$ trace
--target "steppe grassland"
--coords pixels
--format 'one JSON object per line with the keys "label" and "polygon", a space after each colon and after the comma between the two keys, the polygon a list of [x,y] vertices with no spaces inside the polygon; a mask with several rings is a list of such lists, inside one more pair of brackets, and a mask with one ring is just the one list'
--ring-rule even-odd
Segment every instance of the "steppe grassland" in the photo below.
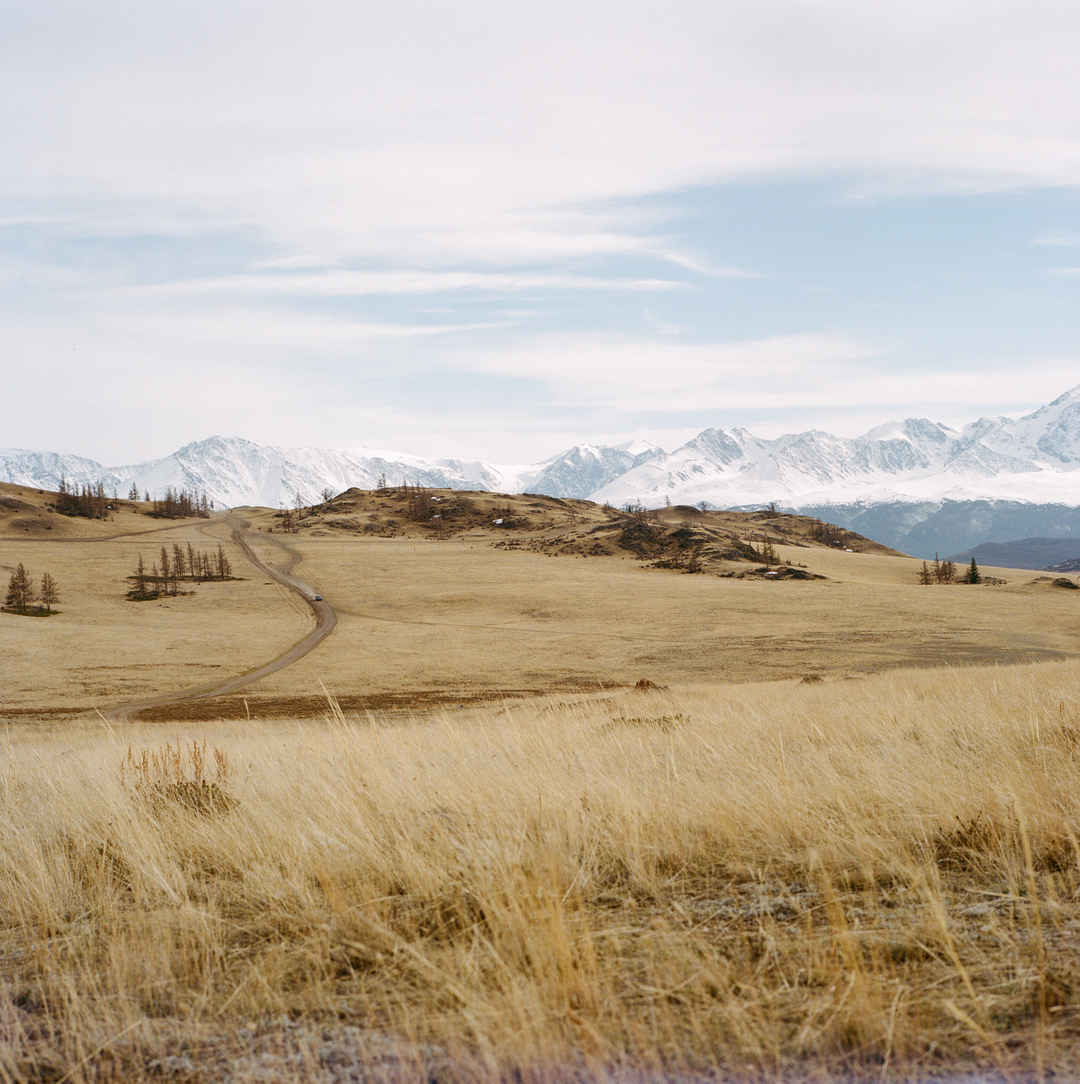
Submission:
{"label": "steppe grassland", "polygon": [[[629,684],[645,676],[659,683],[711,680],[743,681],[817,673],[862,673],[882,667],[1052,658],[1078,649],[1080,632],[1074,593],[1032,588],[1038,574],[1008,571],[1003,589],[921,588],[916,583],[918,561],[811,547],[778,547],[782,556],[829,577],[827,581],[771,583],[648,569],[632,558],[556,558],[491,548],[508,534],[490,528],[449,540],[250,535],[258,552],[273,565],[284,559],[272,539],[284,539],[305,556],[298,570],[337,607],[341,623],[327,642],[300,663],[243,690],[254,715],[281,714],[321,696],[323,684],[352,704],[408,701],[413,694],[442,700]],[[102,523],[41,513],[37,538],[19,537],[18,516],[3,524],[0,564],[49,571],[60,581],[63,614],[46,622],[0,617],[6,651],[0,654],[5,713],[83,711],[231,677],[273,658],[310,630],[313,618],[303,603],[249,566],[221,523],[198,521],[162,526],[122,504],[114,519]],[[164,542],[214,547],[223,539],[241,582],[198,585],[192,597],[133,605],[123,597],[140,550],[151,563]],[[281,525],[269,509],[242,511],[259,528]],[[3,489],[44,503],[48,496],[7,487]]]}
{"label": "steppe grassland", "polygon": [[[614,1066],[764,1079],[924,1079],[929,1072],[989,1070],[1011,1079],[1080,1072],[1080,977],[1074,952],[1080,921],[1077,826],[1080,822],[1080,665],[1074,662],[1007,668],[898,671],[857,680],[688,687],[667,693],[624,692],[573,703],[539,699],[385,726],[328,709],[325,722],[247,725],[8,727],[0,792],[1,1070],[7,1080],[141,1079],[181,1070],[186,1079],[327,1079],[351,1057],[377,1061],[385,1079],[491,1080],[599,1079]],[[198,777],[233,804],[199,803]]]}
{"label": "steppe grassland", "polygon": [[[180,689],[243,672],[276,656],[307,632],[313,623],[309,610],[287,592],[250,567],[229,543],[225,526],[191,521],[164,529],[145,516],[123,515],[104,524],[55,518],[63,529],[96,533],[55,542],[7,537],[0,545],[0,574],[8,575],[21,561],[39,583],[42,572],[49,570],[61,586],[60,615],[46,620],[29,620],[0,613],[0,682],[3,712],[91,710],[133,698]],[[163,544],[171,551],[174,542],[212,551],[223,540],[240,581],[180,585],[192,596],[137,603],[125,599],[140,552],[148,568],[157,561]],[[115,538],[101,537],[131,531]]]}
{"label": "steppe grassland", "polygon": [[305,558],[297,571],[334,605],[340,620],[334,634],[317,652],[248,690],[254,698],[319,693],[321,681],[337,695],[361,698],[417,691],[467,696],[632,684],[645,676],[661,684],[686,681],[748,681],[822,673],[855,674],[893,666],[964,664],[1051,658],[1080,649],[1080,612],[1074,592],[1038,588],[1037,573],[1008,570],[1006,587],[919,587],[917,560],[831,551],[825,548],[778,547],[784,557],[830,577],[824,581],[777,583],[688,575],[648,568],[634,559],[553,557],[490,548],[491,533],[461,540],[291,538]]}

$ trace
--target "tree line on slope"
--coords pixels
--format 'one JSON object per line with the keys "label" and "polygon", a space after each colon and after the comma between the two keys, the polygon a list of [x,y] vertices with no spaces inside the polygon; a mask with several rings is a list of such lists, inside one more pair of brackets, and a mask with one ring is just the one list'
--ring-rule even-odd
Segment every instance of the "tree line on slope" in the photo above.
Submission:
{"label": "tree line on slope", "polygon": [[[208,518],[213,505],[204,492],[200,493],[193,490],[189,493],[186,489],[175,490],[170,486],[166,490],[163,498],[152,500],[153,509],[146,514],[158,518]],[[128,495],[129,500],[136,501],[140,500],[137,485],[133,482]],[[152,503],[148,490],[144,495],[145,503]]]}
{"label": "tree line on slope", "polygon": [[[68,516],[107,520],[109,513],[116,510],[117,496],[115,490],[111,498],[107,496],[104,483],[100,481],[92,486],[85,484],[80,487],[67,482],[66,477],[62,474],[56,500],[52,507],[57,513]],[[136,502],[143,500],[153,507],[146,514],[158,518],[208,518],[213,505],[204,492],[188,491],[184,489],[174,490],[171,486],[166,489],[164,497],[151,501],[148,490],[141,499],[137,485],[133,482],[127,499]]]}
{"label": "tree line on slope", "polygon": [[66,477],[62,475],[54,507],[55,511],[60,514],[73,517],[83,517],[93,519],[106,519],[111,509],[103,482],[98,482],[94,487],[84,484],[81,488],[67,482]]}

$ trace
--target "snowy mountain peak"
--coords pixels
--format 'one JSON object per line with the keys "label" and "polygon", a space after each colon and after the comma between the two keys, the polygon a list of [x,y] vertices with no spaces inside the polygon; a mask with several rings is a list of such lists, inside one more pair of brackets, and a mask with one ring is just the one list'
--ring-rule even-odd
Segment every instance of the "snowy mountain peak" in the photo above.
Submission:
{"label": "snowy mountain peak", "polygon": [[1045,406],[1039,408],[1033,414],[1026,416],[1030,418],[1034,417],[1046,411],[1072,403],[1080,404],[1080,383],[1078,385],[1060,395]]}
{"label": "snowy mountain peak", "polygon": [[624,451],[636,458],[644,456],[651,458],[656,455],[660,455],[664,454],[663,449],[647,441],[637,439],[624,442],[613,446],[617,451]]}
{"label": "snowy mountain peak", "polygon": [[940,423],[936,423],[924,418],[909,418],[901,422],[892,422],[883,424],[869,430],[860,440],[905,440],[920,447],[927,443],[934,445],[943,445],[948,441],[957,437],[956,431]]}
{"label": "snowy mountain peak", "polygon": [[126,467],[108,467],[77,456],[13,449],[0,452],[0,480],[43,489],[57,489],[62,474],[74,486],[103,484],[125,496],[132,486],[158,496],[168,487],[204,493],[219,505],[278,505],[318,501],[325,490],[336,493],[353,486],[372,489],[382,480],[441,488],[543,493],[559,497],[586,497],[615,504],[707,503],[720,507],[780,502],[797,507],[836,502],[966,499],[1008,499],[1080,505],[1080,384],[1034,412],[1018,418],[985,416],[957,431],[922,417],[884,423],[853,439],[815,429],[764,440],[741,428],[704,430],[670,454],[640,439],[614,445],[578,444],[537,464],[509,466],[459,458],[428,458],[359,446],[347,449],[284,448],[220,434],[189,443],[163,459]]}

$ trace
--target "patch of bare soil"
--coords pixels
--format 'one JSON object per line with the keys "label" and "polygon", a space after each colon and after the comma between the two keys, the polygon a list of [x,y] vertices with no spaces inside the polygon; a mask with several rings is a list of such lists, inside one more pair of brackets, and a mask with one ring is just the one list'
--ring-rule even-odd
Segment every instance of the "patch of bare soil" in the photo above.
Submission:
{"label": "patch of bare soil", "polygon": [[[317,719],[328,714],[328,702],[325,696],[247,696],[226,696],[148,708],[134,714],[133,718],[146,722],[182,720],[193,721],[252,719]],[[492,691],[403,690],[398,692],[379,692],[368,695],[345,694],[334,698],[345,715],[364,717],[368,715],[401,712],[414,713],[448,707],[469,706],[506,700],[536,697],[553,690],[535,688],[520,688]]]}

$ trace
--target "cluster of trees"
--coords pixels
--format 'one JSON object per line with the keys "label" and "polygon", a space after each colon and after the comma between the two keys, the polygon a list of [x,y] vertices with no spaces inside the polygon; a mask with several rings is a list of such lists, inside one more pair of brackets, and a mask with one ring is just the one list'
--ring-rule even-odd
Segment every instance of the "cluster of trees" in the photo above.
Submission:
{"label": "cluster of trees", "polygon": [[296,492],[293,507],[287,507],[279,514],[282,520],[282,526],[285,531],[294,532],[298,530],[301,521],[310,510],[305,507],[301,493]]}
{"label": "cluster of trees", "polygon": [[128,578],[135,582],[127,598],[138,601],[178,595],[180,582],[204,582],[210,580],[226,580],[232,578],[231,565],[225,553],[223,545],[219,543],[215,552],[196,551],[189,542],[185,548],[178,543],[174,543],[170,554],[169,548],[163,545],[160,552],[160,561],[154,563],[148,571],[143,556],[140,552],[136,571]]}
{"label": "cluster of trees", "polygon": [[[100,481],[93,486],[85,485],[79,487],[66,481],[66,477],[62,475],[56,501],[53,507],[59,514],[89,518],[106,519],[115,508],[116,492],[111,499],[106,495],[104,483]],[[183,489],[177,491],[169,486],[163,498],[154,500],[152,510],[147,514],[160,518],[184,518],[197,517],[208,518],[213,505],[205,493],[189,492]],[[133,482],[127,500],[139,501],[140,497],[137,485]],[[151,504],[150,494],[146,491],[142,499]]]}
{"label": "cluster of trees", "polygon": [[32,579],[21,562],[10,578],[5,601],[5,608],[18,612],[29,612],[35,600],[39,600],[38,609],[50,613],[54,604],[59,601],[59,586],[50,573],[45,572],[40,582],[40,589],[36,592]]}
{"label": "cluster of trees", "polygon": [[627,515],[631,516],[640,522],[658,518],[658,510],[651,510],[647,509],[640,499],[625,503],[622,511]]}
{"label": "cluster of trees", "polygon": [[957,581],[956,574],[956,568],[953,562],[948,560],[942,562],[936,553],[932,566],[924,560],[919,575],[919,583],[923,585],[935,584],[947,584],[958,582],[973,584],[981,583],[981,576],[975,558],[971,558],[971,564],[961,580]]}
{"label": "cluster of trees", "polygon": [[[284,508],[282,512],[277,514],[282,521],[282,528],[289,532],[295,532],[303,518],[315,512],[315,506],[309,506],[305,505],[301,494],[298,490],[295,495],[293,506]],[[323,506],[328,505],[333,499],[335,495],[332,489],[325,487],[321,492],[321,502]]]}
{"label": "cluster of trees", "polygon": [[58,493],[54,508],[56,512],[67,516],[104,519],[112,509],[105,492],[104,482],[99,482],[93,487],[84,484],[81,488],[67,482],[66,477],[62,474]]}
{"label": "cluster of trees", "polygon": [[428,522],[432,517],[434,509],[430,492],[419,485],[411,486],[407,483],[403,483],[403,489],[407,505],[407,515],[413,520],[419,522]]}
{"label": "cluster of trees", "polygon": [[[776,551],[772,541],[766,534],[761,534],[758,539],[758,547],[757,551],[760,556],[761,561],[766,565],[776,565],[780,564],[780,559]],[[751,542],[751,549],[753,549],[753,542]]]}
{"label": "cluster of trees", "polygon": [[814,541],[828,545],[843,545],[846,536],[850,533],[843,528],[815,519],[812,524],[808,536]]}
{"label": "cluster of trees", "polygon": [[956,572],[954,562],[947,560],[942,562],[936,553],[932,566],[924,560],[919,575],[919,583],[923,585],[935,584],[948,584],[956,582]]}
{"label": "cluster of trees", "polygon": [[[195,517],[208,518],[214,503],[208,499],[205,493],[189,492],[184,489],[176,491],[169,487],[166,491],[164,497],[153,501],[153,508],[148,514],[157,518],[190,518]],[[129,500],[139,500],[137,486],[133,483],[129,496]],[[149,494],[145,493],[145,499],[149,502]]]}

